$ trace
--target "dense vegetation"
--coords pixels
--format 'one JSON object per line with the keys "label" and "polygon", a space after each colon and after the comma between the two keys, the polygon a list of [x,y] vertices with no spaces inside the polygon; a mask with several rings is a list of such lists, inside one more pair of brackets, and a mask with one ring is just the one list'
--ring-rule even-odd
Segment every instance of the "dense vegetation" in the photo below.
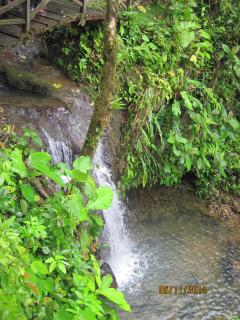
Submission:
{"label": "dense vegetation", "polygon": [[108,208],[112,200],[112,191],[106,187],[97,187],[93,179],[89,173],[92,167],[90,158],[86,157],[77,158],[74,162],[72,171],[63,164],[55,165],[50,164],[51,157],[48,153],[37,150],[41,147],[41,141],[36,134],[26,130],[22,137],[18,138],[9,126],[5,126],[1,132],[0,140],[1,144],[0,159],[0,210],[1,214],[0,221],[0,319],[5,320],[46,319],[63,320],[74,319],[83,320],[106,319],[118,319],[117,312],[113,307],[113,303],[124,310],[131,311],[121,292],[111,287],[112,278],[109,274],[102,277],[99,262],[96,258],[96,252],[99,246],[98,237],[103,225],[101,214],[97,214],[96,210]]}
{"label": "dense vegetation", "polygon": [[[122,14],[119,27],[118,78],[118,91],[112,107],[124,110],[125,121],[123,127],[123,156],[125,164],[121,183],[127,188],[140,185],[151,185],[157,182],[167,186],[179,184],[184,176],[190,172],[194,177],[200,195],[213,195],[220,189],[240,194],[239,123],[239,92],[240,64],[239,55],[240,51],[239,40],[239,1],[231,0],[212,1],[194,0],[173,0],[169,1],[161,1],[151,6],[140,6]],[[83,33],[76,28],[60,29],[47,37],[49,41],[62,44],[58,63],[76,81],[88,81],[96,92],[102,60],[102,43],[103,35],[101,27],[87,27]]]}

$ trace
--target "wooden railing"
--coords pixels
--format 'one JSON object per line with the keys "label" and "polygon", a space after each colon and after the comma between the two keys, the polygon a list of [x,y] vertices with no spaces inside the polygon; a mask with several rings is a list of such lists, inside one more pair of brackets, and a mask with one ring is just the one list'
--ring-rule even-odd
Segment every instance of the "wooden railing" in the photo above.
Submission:
{"label": "wooden railing", "polygon": [[[32,0],[15,0],[10,3],[2,6],[1,8],[0,6],[0,26],[3,25],[22,25],[23,27],[23,31],[27,33],[28,33],[31,27],[31,20],[38,14],[39,10],[44,9],[47,4],[50,0],[42,0],[36,7],[32,12],[30,2]],[[86,9],[86,0],[74,0],[72,1],[78,5],[79,5],[79,9],[81,14],[84,14]],[[18,7],[20,12],[22,12],[22,16],[21,17],[8,18],[7,19],[6,14],[10,13],[13,9],[17,9]]]}

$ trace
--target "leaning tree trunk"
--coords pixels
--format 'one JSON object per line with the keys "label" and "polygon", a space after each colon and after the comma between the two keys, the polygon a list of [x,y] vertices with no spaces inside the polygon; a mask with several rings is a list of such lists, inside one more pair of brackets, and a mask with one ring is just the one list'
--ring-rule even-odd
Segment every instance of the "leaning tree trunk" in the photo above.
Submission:
{"label": "leaning tree trunk", "polygon": [[94,152],[97,146],[97,144],[104,130],[107,126],[111,118],[111,104],[112,98],[115,90],[116,62],[117,38],[117,33],[116,29],[117,25],[117,15],[119,7],[119,0],[107,0],[107,4],[105,20],[105,30],[103,56],[104,63],[102,68],[102,72],[100,82],[100,92],[95,102],[95,108],[88,132],[86,142],[83,148],[82,153],[86,155],[93,155]]}

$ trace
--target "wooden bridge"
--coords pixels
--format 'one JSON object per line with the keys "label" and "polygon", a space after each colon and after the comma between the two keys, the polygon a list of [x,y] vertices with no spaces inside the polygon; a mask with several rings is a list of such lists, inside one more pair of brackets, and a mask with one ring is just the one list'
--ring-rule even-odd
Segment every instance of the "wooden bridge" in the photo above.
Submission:
{"label": "wooden bridge", "polygon": [[39,0],[2,0],[2,6],[0,6],[0,47],[7,47],[12,46],[27,35],[29,34],[39,35],[58,26],[65,25],[78,20],[83,26],[87,21],[104,20],[104,10],[102,9],[97,10],[87,6],[87,0],[41,0],[36,6],[32,6]]}

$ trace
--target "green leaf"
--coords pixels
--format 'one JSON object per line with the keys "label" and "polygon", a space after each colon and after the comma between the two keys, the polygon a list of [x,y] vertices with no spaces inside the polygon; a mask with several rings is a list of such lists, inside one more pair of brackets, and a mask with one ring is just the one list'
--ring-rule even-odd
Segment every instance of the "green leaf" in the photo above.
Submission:
{"label": "green leaf", "polygon": [[48,271],[46,266],[40,261],[34,260],[36,261],[33,261],[31,265],[31,269],[34,273],[38,273],[42,275],[44,275],[48,274]]}
{"label": "green leaf", "polygon": [[5,177],[4,176],[0,176],[0,186],[2,186],[5,180]]}
{"label": "green leaf", "polygon": [[73,162],[73,167],[74,169],[78,169],[80,171],[84,173],[87,173],[91,168],[92,170],[92,164],[91,159],[90,157],[86,157],[82,156],[78,158]]}
{"label": "green leaf", "polygon": [[65,275],[66,273],[66,269],[65,265],[61,262],[58,262],[58,269],[61,270]]}
{"label": "green leaf", "polygon": [[18,149],[16,149],[11,152],[10,157],[12,161],[12,171],[17,173],[21,178],[26,178],[28,174],[27,171],[27,169],[23,161],[22,152]]}
{"label": "green leaf", "polygon": [[124,297],[123,293],[113,288],[103,288],[97,290],[97,293],[104,296],[116,304],[123,310],[130,312],[131,310],[130,306],[126,301]]}
{"label": "green leaf", "polygon": [[187,170],[190,171],[192,163],[191,160],[191,158],[187,155],[185,163]]}
{"label": "green leaf", "polygon": [[186,30],[187,31],[183,31],[180,35],[181,39],[181,43],[184,49],[185,48],[186,48],[194,41],[195,37],[195,32],[191,31],[190,32]]}
{"label": "green leaf", "polygon": [[102,278],[102,280],[101,289],[108,288],[110,287],[113,281],[112,276],[109,274],[108,274]]}
{"label": "green leaf", "polygon": [[145,42],[149,42],[149,37],[148,39],[147,35],[143,34],[142,37],[143,41]]}
{"label": "green leaf", "polygon": [[78,221],[84,221],[89,220],[88,213],[88,212],[83,206],[82,197],[80,193],[75,193],[71,195],[70,195],[64,205],[65,208],[71,215],[76,217]]}
{"label": "green leaf", "polygon": [[109,208],[110,204],[111,205],[113,197],[113,191],[108,187],[98,187],[96,191],[97,197],[95,201],[90,200],[87,206],[88,209],[93,210],[101,210]]}
{"label": "green leaf", "polygon": [[57,261],[54,260],[50,265],[49,270],[50,274],[51,273],[56,269],[57,265]]}
{"label": "green leaf", "polygon": [[175,143],[175,139],[173,135],[170,135],[168,139],[167,140],[170,144],[174,144]]}
{"label": "green leaf", "polygon": [[79,310],[79,313],[78,313],[80,317],[79,318],[79,319],[84,320],[94,320],[98,319],[96,317],[95,311],[94,313],[90,308],[86,307],[83,309]]}
{"label": "green leaf", "polygon": [[83,183],[86,182],[88,180],[88,176],[85,172],[81,172],[81,171],[77,169],[73,169],[70,173],[72,179],[77,180],[75,181]]}
{"label": "green leaf", "polygon": [[53,320],[72,320],[73,318],[72,314],[71,314],[67,311],[65,309],[61,309],[57,311],[58,312],[54,314]]}
{"label": "green leaf", "polygon": [[52,170],[51,170],[49,162],[50,162],[51,158],[51,157],[48,153],[44,152],[33,152],[30,154],[29,161],[29,165],[33,167],[35,169],[39,171],[44,175],[48,177],[54,181],[56,183],[62,186],[64,186],[64,183],[58,173]]}
{"label": "green leaf", "polygon": [[27,202],[23,199],[20,199],[20,205],[21,209],[24,214],[27,212],[28,206]]}
{"label": "green leaf", "polygon": [[230,125],[233,129],[238,130],[239,128],[239,123],[237,119],[233,118],[229,119],[228,121]]}
{"label": "green leaf", "polygon": [[34,202],[39,200],[40,199],[39,195],[38,195],[30,184],[22,184],[21,186],[20,184],[20,188],[23,195],[28,202]]}
{"label": "green leaf", "polygon": [[176,100],[174,100],[174,102],[172,106],[172,112],[174,116],[179,117],[177,116],[181,115],[180,104],[180,102]]}
{"label": "green leaf", "polygon": [[226,44],[222,44],[223,51],[228,54],[231,54],[231,50],[230,49]]}
{"label": "green leaf", "polygon": [[188,95],[186,91],[182,91],[181,94],[182,97],[185,103],[185,106],[188,108],[186,109],[193,110],[191,101],[189,99]]}

